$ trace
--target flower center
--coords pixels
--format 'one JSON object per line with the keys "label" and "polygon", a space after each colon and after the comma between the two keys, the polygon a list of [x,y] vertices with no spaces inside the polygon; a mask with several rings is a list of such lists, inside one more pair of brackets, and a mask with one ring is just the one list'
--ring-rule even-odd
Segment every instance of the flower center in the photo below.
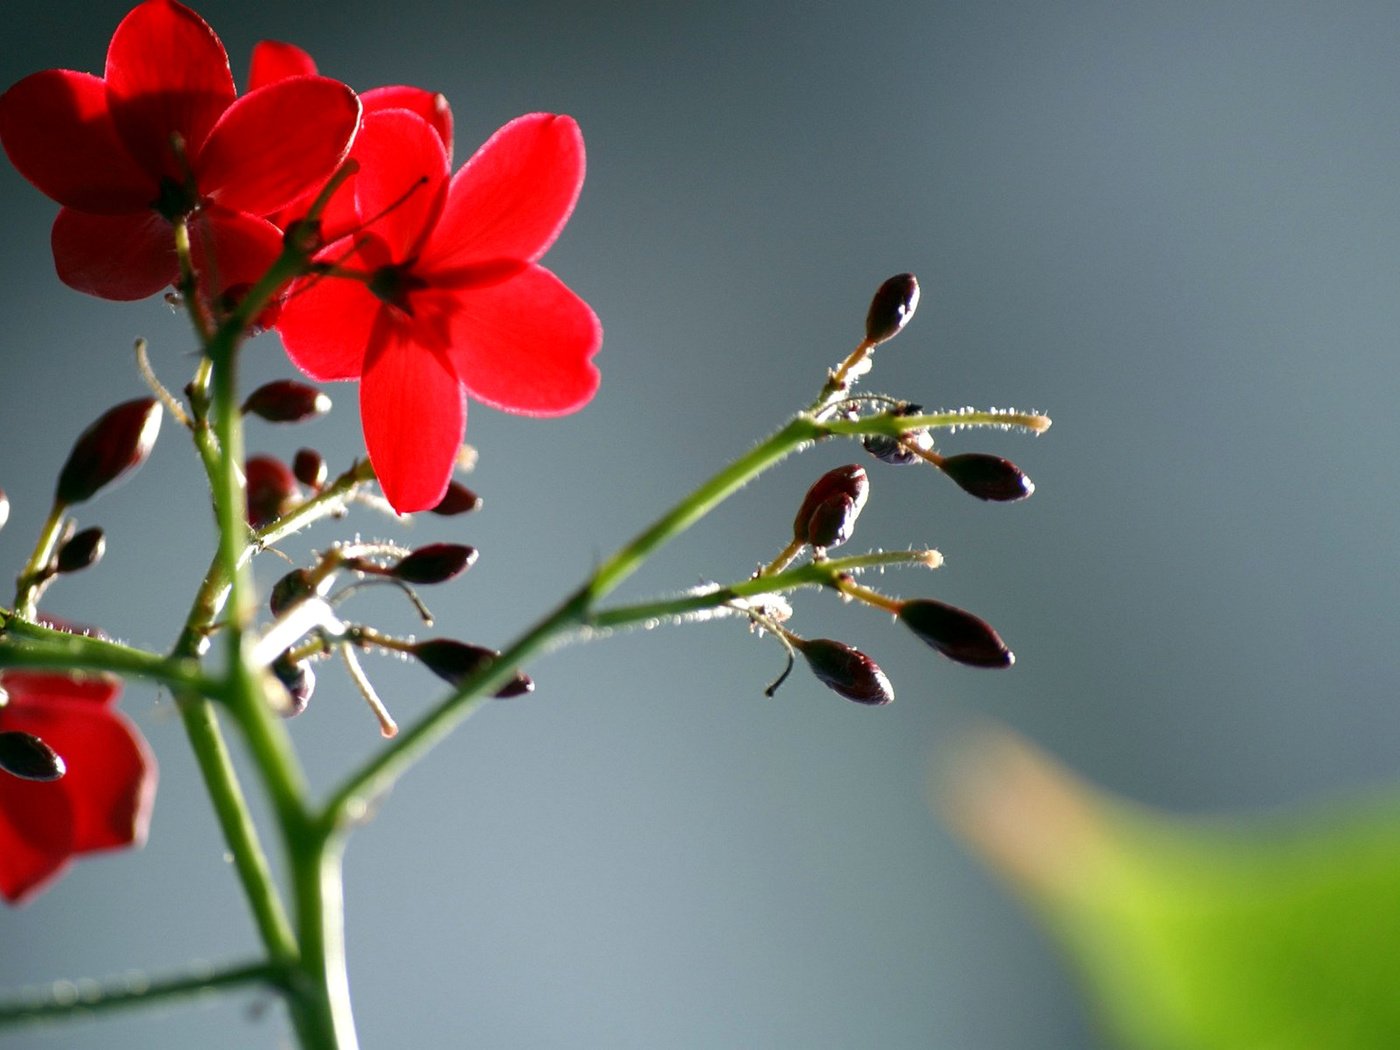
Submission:
{"label": "flower center", "polygon": [[372,274],[368,283],[369,290],[382,301],[396,307],[411,315],[413,312],[409,304],[410,293],[428,287],[426,281],[412,273],[410,263],[388,265],[381,267]]}
{"label": "flower center", "polygon": [[182,183],[166,175],[161,178],[158,195],[152,206],[160,215],[172,223],[193,213],[199,204],[198,197],[191,186]]}

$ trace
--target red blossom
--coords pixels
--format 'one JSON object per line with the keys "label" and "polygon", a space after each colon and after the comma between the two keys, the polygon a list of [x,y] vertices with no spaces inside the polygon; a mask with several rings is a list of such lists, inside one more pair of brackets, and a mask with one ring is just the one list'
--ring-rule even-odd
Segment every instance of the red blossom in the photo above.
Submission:
{"label": "red blossom", "polygon": [[8,670],[0,674],[0,687],[9,699],[0,709],[0,732],[23,732],[39,738],[57,753],[67,769],[61,779],[45,782],[26,780],[0,772],[0,893],[9,903],[21,903],[62,873],[71,858],[89,852],[140,845],[146,838],[157,777],[155,760],[137,730],[113,708],[121,685],[107,676],[72,677],[61,673]]}
{"label": "red blossom", "polygon": [[601,328],[591,308],[538,261],[562,230],[581,189],[585,167],[582,135],[572,118],[545,113],[523,115],[497,131],[453,177],[444,141],[431,125],[415,112],[391,108],[368,113],[350,156],[360,164],[353,188],[356,209],[365,227],[356,235],[329,246],[322,257],[350,279],[312,278],[293,288],[278,324],[287,352],[304,373],[320,381],[361,379],[361,414],[367,448],[386,498],[401,513],[430,509],[443,500],[465,429],[465,394],[494,407],[526,415],[552,416],[577,410],[593,396],[600,379],[591,359],[601,344]]}
{"label": "red blossom", "polygon": [[178,275],[171,222],[191,217],[192,248],[199,273],[219,279],[212,295],[258,278],[280,248],[281,232],[265,219],[326,180],[345,156],[359,122],[360,104],[349,87],[324,77],[293,76],[237,96],[223,43],[197,14],[173,0],[146,0],[127,15],[112,36],[103,77],[67,70],[47,70],[24,78],[0,96],[0,142],[17,169],[36,187],[63,206],[53,227],[52,244],[59,278],[76,289],[107,299],[139,300],[172,284]]}

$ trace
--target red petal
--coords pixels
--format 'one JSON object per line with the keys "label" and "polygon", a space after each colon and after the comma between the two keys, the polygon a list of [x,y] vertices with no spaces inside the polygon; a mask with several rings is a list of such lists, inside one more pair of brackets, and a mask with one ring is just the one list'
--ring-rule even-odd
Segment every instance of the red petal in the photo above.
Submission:
{"label": "red petal", "polygon": [[287,353],[295,365],[313,380],[324,381],[359,379],[364,369],[368,342],[383,304],[358,280],[317,277],[302,281],[294,285],[282,309],[277,326]]}
{"label": "red petal", "polygon": [[497,131],[453,178],[446,205],[433,236],[423,254],[426,268],[454,267],[494,259],[537,260],[555,240],[572,210],[582,186],[585,169],[583,138],[572,117],[537,113],[518,118]]}
{"label": "red petal", "polygon": [[353,180],[356,207],[362,220],[371,220],[366,228],[384,240],[393,261],[403,261],[415,254],[441,211],[449,176],[448,159],[441,139],[424,119],[406,110],[393,109],[367,114],[351,155],[361,166]]}
{"label": "red petal", "polygon": [[236,95],[225,49],[213,30],[194,12],[173,0],[146,0],[127,15],[114,33],[107,55],[106,74],[109,104],[114,121],[126,145],[141,166],[153,174],[183,179],[184,165],[178,163],[171,149],[171,134],[182,138],[187,157],[197,154],[212,127]]}
{"label": "red petal", "polygon": [[437,505],[445,494],[464,435],[465,406],[460,382],[442,357],[414,342],[411,327],[385,311],[374,329],[361,388],[361,414],[367,450],[386,499],[400,514],[427,510]]}
{"label": "red petal", "polygon": [[172,227],[154,211],[119,215],[94,215],[65,208],[59,212],[52,229],[51,240],[57,274],[64,283],[77,290],[105,299],[121,301],[139,300],[160,291],[174,282],[178,272]]}
{"label": "red petal", "polygon": [[451,318],[451,360],[471,397],[506,411],[539,416],[564,414],[578,409],[594,396],[600,377],[590,359],[601,346],[602,329],[591,308],[551,272],[539,266],[532,266],[500,283],[462,287],[455,292],[456,309]]}
{"label": "red petal", "polygon": [[318,72],[314,60],[305,50],[288,43],[277,41],[261,41],[255,45],[252,52],[247,90],[250,92],[275,82],[295,76],[314,75]]}
{"label": "red petal", "polygon": [[59,203],[92,212],[113,213],[146,209],[157,195],[156,181],[135,163],[118,136],[107,107],[106,86],[99,77],[63,70],[49,70],[26,77],[0,96],[0,141],[16,169],[42,192]]}
{"label": "red petal", "polygon": [[28,782],[0,773],[0,894],[11,904],[21,903],[62,871],[72,854],[73,820],[70,799],[62,780],[46,783]]}
{"label": "red petal", "polygon": [[191,248],[194,267],[199,277],[201,291],[212,301],[231,291],[244,292],[263,277],[280,254],[283,246],[283,234],[269,221],[244,213],[227,211],[217,207],[209,207],[200,213],[191,225]]}
{"label": "red petal", "polygon": [[363,92],[360,97],[366,113],[392,109],[405,109],[417,114],[431,125],[446,149],[448,166],[450,170],[453,142],[453,119],[449,103],[443,94],[408,86],[385,86]]}
{"label": "red petal", "polygon": [[[13,698],[0,715],[0,727],[36,735],[56,751],[67,766],[63,778],[52,783],[66,794],[72,817],[71,852],[76,853],[139,844],[145,840],[156,783],[156,765],[141,735],[112,708],[60,697],[19,702]],[[6,784],[0,791],[8,795],[12,789]]]}
{"label": "red petal", "polygon": [[29,671],[9,669],[0,678],[0,687],[16,702],[41,701],[57,697],[107,706],[115,700],[121,691],[120,680],[109,675],[93,674],[78,677],[74,674],[49,671]]}
{"label": "red petal", "polygon": [[265,86],[238,99],[220,118],[193,164],[199,190],[230,210],[269,215],[326,181],[346,155],[360,120],[360,104],[353,91],[338,81],[320,77],[297,77]]}

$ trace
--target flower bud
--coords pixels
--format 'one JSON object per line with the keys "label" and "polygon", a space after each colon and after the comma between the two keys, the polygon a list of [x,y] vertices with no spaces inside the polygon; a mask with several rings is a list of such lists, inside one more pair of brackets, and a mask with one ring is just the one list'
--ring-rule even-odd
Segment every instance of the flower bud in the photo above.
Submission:
{"label": "flower bud", "polygon": [[322,391],[309,385],[290,380],[280,380],[267,383],[253,391],[244,402],[241,411],[245,414],[252,414],[272,423],[297,423],[323,415],[330,411],[332,404],[330,398]]}
{"label": "flower bud", "polygon": [[25,781],[51,782],[62,778],[66,771],[64,760],[46,743],[38,737],[19,731],[0,732],[0,770]]}
{"label": "flower bud", "polygon": [[801,642],[798,647],[816,677],[829,688],[848,700],[872,706],[887,704],[894,699],[893,688],[885,674],[871,658],[854,648],[837,641],[826,639],[814,639]]}
{"label": "flower bud", "polygon": [[431,508],[431,512],[443,516],[451,516],[478,510],[482,504],[482,500],[474,491],[455,481],[451,481],[444,497],[435,507]]}
{"label": "flower bud", "polygon": [[296,716],[305,710],[314,691],[316,680],[315,672],[308,660],[293,662],[285,652],[272,663],[271,668],[274,674],[287,690],[290,703],[283,713],[288,718]]}
{"label": "flower bud", "polygon": [[125,402],[109,410],[80,435],[59,475],[55,498],[61,505],[70,506],[84,501],[136,468],[147,458],[157,437],[162,416],[162,407],[155,398],[147,398]]}
{"label": "flower bud", "polygon": [[912,317],[917,307],[920,295],[919,285],[913,274],[905,273],[890,278],[883,283],[872,298],[866,321],[866,338],[869,343],[876,344],[888,340],[898,333]]}
{"label": "flower bud", "polygon": [[314,590],[311,572],[303,568],[296,568],[273,583],[269,597],[269,607],[274,616],[279,617],[295,603],[311,595]]}
{"label": "flower bud", "polygon": [[253,528],[260,528],[274,521],[292,509],[300,495],[295,478],[290,469],[279,460],[270,456],[260,455],[251,457],[246,462],[246,489],[248,521]]}
{"label": "flower bud", "polygon": [[435,543],[416,549],[388,569],[386,574],[407,583],[427,585],[445,582],[458,575],[475,563],[478,551],[470,546],[446,543]]}
{"label": "flower bud", "polygon": [[827,472],[808,490],[794,520],[794,540],[819,548],[828,548],[840,545],[850,538],[857,518],[868,497],[868,479],[864,468],[858,465],[848,465]]}
{"label": "flower bud", "polygon": [[983,500],[1005,502],[1021,500],[1030,496],[1034,490],[1034,484],[1015,464],[1003,458],[983,453],[966,453],[943,458],[938,465],[941,470],[965,491]]}
{"label": "flower bud", "polygon": [[8,519],[10,511],[10,503],[3,489],[0,489],[0,528],[3,528]]}
{"label": "flower bud", "polygon": [[[883,435],[868,435],[862,439],[862,444],[865,449],[877,458],[887,463],[898,466],[909,465],[919,461],[920,457],[905,444],[912,443],[925,448],[932,445],[927,430],[915,430],[904,435],[904,441]],[[921,405],[907,403],[892,411],[894,415],[920,415],[924,411]]]}
{"label": "flower bud", "polygon": [[[430,671],[455,687],[501,655],[494,650],[449,639],[433,639],[415,644],[411,651]],[[534,691],[534,682],[526,675],[516,670],[513,677],[493,694],[496,698],[510,698]]]}
{"label": "flower bud", "polygon": [[292,467],[294,476],[301,482],[317,492],[324,486],[328,475],[326,463],[320,453],[312,449],[302,448],[297,451],[294,457]]}
{"label": "flower bud", "polygon": [[918,599],[903,602],[898,613],[899,620],[924,642],[950,659],[970,666],[992,668],[1010,667],[1016,658],[992,627],[981,619],[959,608],[931,599]]}
{"label": "flower bud", "polygon": [[58,552],[56,560],[56,569],[58,573],[63,574],[76,572],[96,564],[105,553],[105,534],[100,527],[92,527],[79,532],[63,543]]}

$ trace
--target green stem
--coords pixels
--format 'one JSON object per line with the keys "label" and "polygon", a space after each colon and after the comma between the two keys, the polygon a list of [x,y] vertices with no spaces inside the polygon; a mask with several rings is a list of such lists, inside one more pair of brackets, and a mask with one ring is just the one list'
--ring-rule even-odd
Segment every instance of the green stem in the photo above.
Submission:
{"label": "green stem", "polygon": [[40,532],[33,551],[18,576],[15,603],[16,614],[22,619],[32,621],[36,615],[38,598],[48,577],[47,573],[60,537],[67,505],[56,500]]}
{"label": "green stem", "polygon": [[215,692],[219,686],[202,674],[197,663],[185,658],[162,656],[96,637],[69,633],[30,622],[0,610],[0,667],[20,667],[107,672],[158,683],[174,690],[190,689],[205,693]]}
{"label": "green stem", "polygon": [[338,833],[306,835],[291,854],[298,915],[298,934],[303,953],[301,972],[303,980],[293,1001],[293,1014],[303,1034],[303,1050],[357,1050],[358,1042],[353,1019],[344,945],[344,911],[342,865],[344,836]]}
{"label": "green stem", "polygon": [[40,996],[0,1003],[0,1027],[13,1027],[36,1022],[83,1017],[192,999],[214,992],[252,985],[262,985],[281,990],[285,984],[285,973],[278,967],[265,961],[153,980],[142,976],[134,976],[118,982],[90,985],[58,981]]}

